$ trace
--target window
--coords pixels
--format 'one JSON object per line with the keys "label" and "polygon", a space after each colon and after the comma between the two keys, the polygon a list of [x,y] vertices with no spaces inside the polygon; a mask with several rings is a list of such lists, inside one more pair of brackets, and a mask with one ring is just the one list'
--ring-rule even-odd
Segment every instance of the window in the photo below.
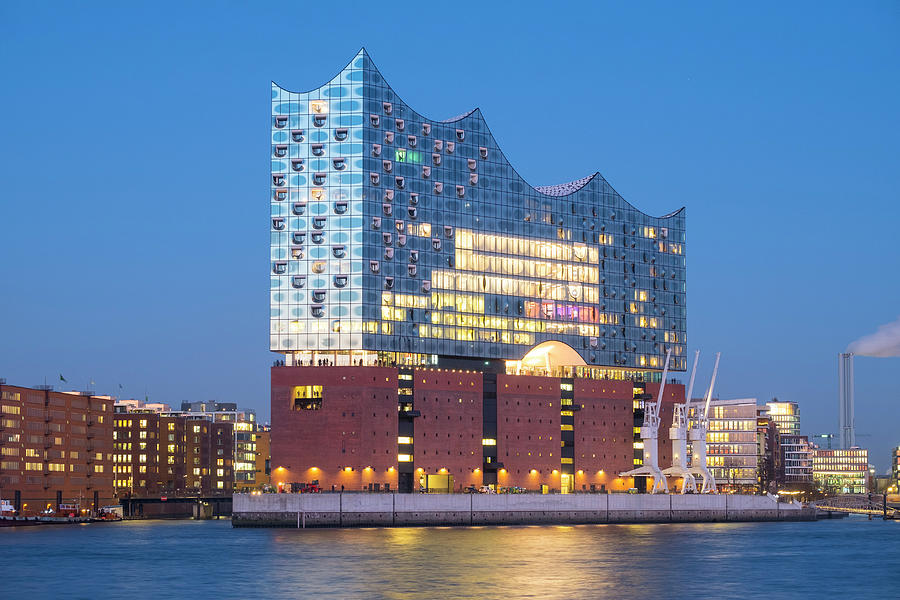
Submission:
{"label": "window", "polygon": [[337,141],[343,141],[347,139],[349,131],[348,128],[336,128],[334,132],[334,139]]}
{"label": "window", "polygon": [[323,392],[323,386],[319,385],[307,385],[305,386],[295,386],[292,390],[292,410],[298,411],[301,410],[318,410],[322,408]]}
{"label": "window", "polygon": [[296,172],[300,172],[304,170],[304,159],[298,158],[294,158],[296,159],[291,159],[292,170]]}
{"label": "window", "polygon": [[303,142],[305,138],[303,129],[295,129],[291,131],[291,137],[293,141],[298,143]]}

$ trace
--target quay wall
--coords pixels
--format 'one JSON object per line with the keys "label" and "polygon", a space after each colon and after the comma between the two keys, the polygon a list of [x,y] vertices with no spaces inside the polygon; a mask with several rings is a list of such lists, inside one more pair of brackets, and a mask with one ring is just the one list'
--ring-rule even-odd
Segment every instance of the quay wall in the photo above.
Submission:
{"label": "quay wall", "polygon": [[342,494],[234,494],[232,521],[234,527],[291,527],[295,528],[334,527],[558,524],[784,521],[816,520],[815,510],[802,507],[799,503],[780,503],[766,496],[726,495],[571,494],[566,495],[505,494],[387,494],[346,493]]}

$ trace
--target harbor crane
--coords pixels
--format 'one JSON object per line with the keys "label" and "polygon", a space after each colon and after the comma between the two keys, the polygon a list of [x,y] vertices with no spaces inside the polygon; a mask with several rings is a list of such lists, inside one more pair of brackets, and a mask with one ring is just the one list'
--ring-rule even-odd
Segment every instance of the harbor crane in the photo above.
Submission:
{"label": "harbor crane", "polygon": [[717,493],[717,488],[715,480],[708,468],[707,461],[707,432],[709,428],[709,408],[716,378],[721,353],[717,353],[713,372],[709,387],[706,395],[705,404],[700,407],[691,424],[689,435],[692,447],[692,460],[690,470],[693,474],[702,476],[703,480],[701,493]]}
{"label": "harbor crane", "polygon": [[665,476],[658,465],[658,432],[660,421],[659,417],[666,381],[671,354],[671,348],[666,353],[665,363],[656,403],[645,405],[643,424],[640,429],[640,433],[643,444],[643,465],[637,468],[619,475],[623,477],[652,476],[653,482],[649,493],[654,494],[658,492],[668,493],[668,488]]}
{"label": "harbor crane", "polygon": [[680,493],[684,494],[689,490],[695,494],[697,490],[694,476],[687,465],[687,444],[689,421],[689,406],[694,385],[700,351],[696,350],[692,371],[684,404],[677,404],[674,408],[672,425],[669,430],[669,436],[672,442],[672,466],[662,472],[665,476],[680,477],[682,481]]}

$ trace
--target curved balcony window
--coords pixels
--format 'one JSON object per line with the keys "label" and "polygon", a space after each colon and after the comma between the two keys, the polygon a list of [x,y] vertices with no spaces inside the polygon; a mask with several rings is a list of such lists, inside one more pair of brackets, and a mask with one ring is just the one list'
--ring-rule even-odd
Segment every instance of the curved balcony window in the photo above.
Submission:
{"label": "curved balcony window", "polygon": [[322,318],[325,314],[325,310],[323,305],[319,304],[311,305],[311,313],[313,317],[318,318]]}
{"label": "curved balcony window", "polygon": [[435,182],[434,185],[434,192],[437,194],[441,194],[443,190],[443,183],[441,182]]}
{"label": "curved balcony window", "polygon": [[346,247],[343,245],[332,246],[332,253],[335,258],[342,258],[346,257]]}
{"label": "curved balcony window", "polygon": [[287,267],[287,262],[283,261],[279,261],[274,263],[273,264],[273,273],[277,275],[282,275],[286,273]]}
{"label": "curved balcony window", "polygon": [[388,131],[384,133],[384,140],[385,144],[393,144],[394,140],[394,132]]}
{"label": "curved balcony window", "polygon": [[278,158],[282,158],[287,155],[288,145],[275,145],[274,150],[274,156]]}
{"label": "curved balcony window", "polygon": [[292,243],[294,244],[301,245],[305,243],[306,232],[292,232]]}
{"label": "curved balcony window", "polygon": [[442,240],[438,238],[432,238],[432,246],[435,251],[440,251],[442,247]]}
{"label": "curved balcony window", "polygon": [[390,189],[386,189],[383,196],[384,202],[392,202],[394,198],[394,190]]}
{"label": "curved balcony window", "polygon": [[455,149],[455,143],[451,141],[448,141],[446,147],[447,153],[449,154],[453,154]]}
{"label": "curved balcony window", "polygon": [[430,280],[424,280],[423,279],[421,288],[422,292],[429,292],[431,289],[431,284]]}
{"label": "curved balcony window", "polygon": [[323,114],[317,114],[313,116],[313,122],[314,126],[320,128],[325,125],[327,120],[327,116]]}
{"label": "curved balcony window", "polygon": [[291,164],[292,170],[296,172],[302,172],[305,168],[304,159],[300,158],[291,159]]}
{"label": "curved balcony window", "polygon": [[312,242],[315,244],[322,244],[324,241],[324,233],[322,232],[313,232],[310,237]]}
{"label": "curved balcony window", "polygon": [[415,277],[417,273],[417,265],[413,264],[409,264],[408,267],[408,273],[410,277]]}
{"label": "curved balcony window", "polygon": [[341,215],[346,213],[348,209],[348,202],[344,201],[336,202],[333,209],[335,214]]}
{"label": "curved balcony window", "polygon": [[383,102],[383,108],[384,114],[389,115],[393,114],[392,113],[392,103],[388,102]]}
{"label": "curved balcony window", "polygon": [[398,189],[402,189],[401,190],[405,188],[405,178],[401,176],[397,176],[396,178],[395,176],[395,185]]}
{"label": "curved balcony window", "polygon": [[433,153],[432,156],[433,163],[435,166],[439,166],[441,164],[442,160],[442,155],[438,153]]}
{"label": "curved balcony window", "polygon": [[306,283],[306,276],[293,276],[291,280],[292,288],[299,289],[304,287]]}
{"label": "curved balcony window", "polygon": [[405,121],[402,119],[396,119],[395,122],[396,129],[399,131],[403,131],[405,128]]}
{"label": "curved balcony window", "polygon": [[427,123],[424,123],[422,127],[422,131],[425,136],[429,135],[431,131],[431,124]]}
{"label": "curved balcony window", "polygon": [[313,181],[314,185],[322,185],[326,182],[327,175],[326,173],[318,172],[313,175]]}
{"label": "curved balcony window", "polygon": [[298,246],[291,248],[291,252],[292,258],[299,260],[304,258],[305,254],[303,247]]}
{"label": "curved balcony window", "polygon": [[464,141],[465,137],[465,131],[462,129],[456,129],[456,134],[457,140],[461,142]]}
{"label": "curved balcony window", "polygon": [[398,246],[405,246],[407,241],[407,236],[404,234],[399,234],[397,237],[397,242]]}
{"label": "curved balcony window", "polygon": [[373,230],[377,230],[381,228],[381,225],[382,221],[381,217],[373,217],[372,220],[372,228]]}
{"label": "curved balcony window", "polygon": [[476,173],[470,173],[469,182],[471,186],[477,185],[478,181],[478,174]]}
{"label": "curved balcony window", "polygon": [[285,221],[283,217],[276,217],[272,219],[272,226],[274,230],[284,230],[285,226]]}
{"label": "curved balcony window", "polygon": [[479,149],[479,153],[481,157],[481,158],[486,160],[488,157],[488,151],[487,147],[480,147]]}
{"label": "curved balcony window", "polygon": [[297,202],[292,204],[292,210],[293,214],[299,216],[304,214],[306,209],[306,203],[302,202]]}
{"label": "curved balcony window", "polygon": [[392,162],[389,160],[383,160],[383,168],[384,172],[388,173],[392,172]]}
{"label": "curved balcony window", "polygon": [[323,273],[326,269],[327,265],[327,261],[319,260],[312,263],[311,269],[314,273],[319,274]]}
{"label": "curved balcony window", "polygon": [[431,166],[423,165],[422,170],[422,177],[426,179],[430,177],[431,173]]}
{"label": "curved balcony window", "polygon": [[326,217],[320,217],[314,217],[313,222],[313,227],[316,229],[324,229],[327,220]]}
{"label": "curved balcony window", "polygon": [[444,226],[444,229],[445,237],[449,239],[453,237],[453,227],[451,226]]}
{"label": "curved balcony window", "polygon": [[417,207],[413,206],[409,207],[408,208],[408,214],[411,219],[416,219],[417,217]]}
{"label": "curved balcony window", "polygon": [[393,289],[394,283],[394,277],[389,276],[384,278],[384,288],[389,290]]}
{"label": "curved balcony window", "polygon": [[285,189],[277,189],[275,190],[274,191],[274,199],[278,201],[282,201],[286,200],[287,196],[287,190]]}
{"label": "curved balcony window", "polygon": [[334,286],[338,288],[343,288],[347,286],[348,280],[348,275],[336,275],[333,280]]}
{"label": "curved balcony window", "polygon": [[381,116],[372,114],[371,116],[370,114],[370,122],[371,126],[376,128],[380,126],[380,117]]}
{"label": "curved balcony window", "polygon": [[345,158],[334,158],[332,161],[332,165],[335,170],[341,171],[346,168],[346,162]]}
{"label": "curved balcony window", "polygon": [[454,187],[456,187],[456,191],[457,195],[459,198],[463,198],[465,194],[465,190],[464,186],[460,185],[458,185]]}
{"label": "curved balcony window", "polygon": [[372,184],[376,186],[379,185],[380,181],[380,175],[377,173],[371,173],[370,176],[370,180]]}
{"label": "curved balcony window", "polygon": [[390,247],[388,247],[384,249],[384,259],[387,260],[392,260],[394,256],[394,248]]}
{"label": "curved balcony window", "polygon": [[388,246],[392,244],[392,233],[388,232],[384,232],[383,235],[383,240],[384,244]]}
{"label": "curved balcony window", "polygon": [[279,129],[283,128],[287,125],[288,121],[288,117],[283,115],[275,116],[275,127]]}
{"label": "curved balcony window", "polygon": [[349,132],[349,128],[336,128],[334,131],[334,139],[337,141],[343,141],[347,139]]}
{"label": "curved balcony window", "polygon": [[380,157],[381,155],[382,150],[382,146],[379,144],[373,144],[372,149],[372,156],[375,157]]}
{"label": "curved balcony window", "polygon": [[382,205],[383,212],[386,216],[390,216],[392,213],[392,205],[386,203]]}
{"label": "curved balcony window", "polygon": [[323,156],[325,152],[325,148],[324,144],[311,144],[310,147],[311,151],[314,156]]}
{"label": "curved balcony window", "polygon": [[467,159],[467,165],[470,171],[476,171],[477,167],[477,161],[474,159]]}
{"label": "curved balcony window", "polygon": [[416,136],[412,135],[408,135],[407,138],[408,143],[409,147],[414,148],[417,146],[417,140]]}
{"label": "curved balcony window", "polygon": [[293,129],[291,132],[291,138],[293,142],[300,143],[305,140],[304,129]]}
{"label": "curved balcony window", "polygon": [[285,178],[284,174],[273,174],[272,179],[273,185],[280,187],[285,186]]}
{"label": "curved balcony window", "polygon": [[378,261],[377,260],[373,260],[369,262],[370,270],[370,271],[375,274],[376,274],[380,272],[380,265]]}
{"label": "curved balcony window", "polygon": [[314,290],[311,295],[312,301],[316,303],[323,303],[326,298],[326,290]]}
{"label": "curved balcony window", "polygon": [[418,262],[418,251],[416,250],[410,250],[409,257],[410,262],[414,263]]}
{"label": "curved balcony window", "polygon": [[418,193],[410,193],[409,198],[409,203],[413,205],[417,205],[419,200],[419,196]]}

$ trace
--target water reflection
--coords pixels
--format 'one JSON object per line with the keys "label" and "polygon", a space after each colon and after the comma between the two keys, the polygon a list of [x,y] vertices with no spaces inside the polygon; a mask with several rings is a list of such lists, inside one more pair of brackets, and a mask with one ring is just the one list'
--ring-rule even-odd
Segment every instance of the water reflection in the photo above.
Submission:
{"label": "water reflection", "polygon": [[808,597],[825,592],[827,597],[893,597],[900,582],[900,544],[896,543],[900,524],[848,519],[810,523],[616,525],[315,530],[231,529],[229,522],[132,522],[94,526],[0,529],[0,564],[6,565],[0,598],[130,598],[249,598],[382,598],[402,600],[417,598],[685,598]]}

